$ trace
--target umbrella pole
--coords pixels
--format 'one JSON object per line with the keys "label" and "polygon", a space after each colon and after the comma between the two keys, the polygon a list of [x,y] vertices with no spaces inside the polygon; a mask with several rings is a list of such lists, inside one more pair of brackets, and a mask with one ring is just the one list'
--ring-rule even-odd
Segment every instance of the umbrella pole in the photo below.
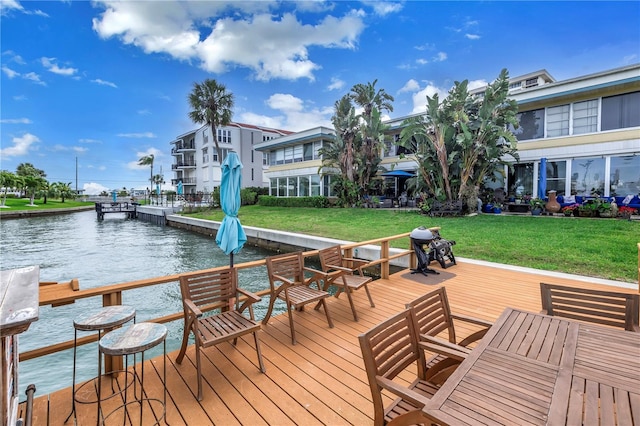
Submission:
{"label": "umbrella pole", "polygon": [[233,267],[234,266],[234,262],[233,258],[234,256],[233,252],[231,253],[230,254],[230,267]]}

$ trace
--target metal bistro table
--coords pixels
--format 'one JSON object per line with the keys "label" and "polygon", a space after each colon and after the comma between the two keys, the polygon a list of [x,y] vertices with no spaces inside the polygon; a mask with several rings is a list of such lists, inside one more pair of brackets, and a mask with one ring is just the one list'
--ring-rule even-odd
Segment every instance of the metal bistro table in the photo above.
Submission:
{"label": "metal bistro table", "polygon": [[440,424],[461,425],[505,425],[640,424],[640,333],[621,330],[507,308],[480,343],[422,410]]}

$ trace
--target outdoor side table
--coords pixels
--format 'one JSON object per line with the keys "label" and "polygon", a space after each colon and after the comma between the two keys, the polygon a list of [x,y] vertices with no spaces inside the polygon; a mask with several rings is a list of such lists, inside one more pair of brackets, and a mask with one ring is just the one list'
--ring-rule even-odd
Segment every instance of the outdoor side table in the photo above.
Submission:
{"label": "outdoor side table", "polygon": [[[101,389],[100,377],[98,384],[98,409],[97,416],[98,424],[106,424],[107,418],[122,410],[122,425],[128,417],[130,424],[133,424],[135,413],[127,407],[135,404],[139,404],[139,424],[143,425],[143,412],[147,423],[150,416],[155,419],[155,425],[159,425],[163,418],[166,424],[166,343],[167,329],[164,325],[148,322],[143,322],[114,330],[104,335],[99,343],[99,350],[102,355],[125,356],[125,371],[128,371],[129,356],[134,355],[133,372],[133,401],[127,401],[127,391],[123,392],[123,403],[102,418],[101,395]],[[163,393],[163,399],[150,397],[144,388],[144,352],[156,346],[163,342],[163,375],[162,379]],[[140,374],[138,374],[138,366],[135,359],[137,353],[141,353]],[[140,383],[140,393],[138,397],[136,381]],[[150,409],[144,411],[145,402]]]}
{"label": "outdoor side table", "polygon": [[77,337],[78,331],[97,331],[99,341],[103,332],[122,325],[133,319],[135,323],[135,310],[133,307],[124,305],[116,305],[102,308],[96,311],[85,312],[74,319],[73,375],[72,392],[72,410],[65,422],[73,415],[76,421],[76,403],[88,404],[98,402],[99,395],[94,399],[88,398],[84,399],[79,396],[85,391],[93,393],[90,389],[90,385],[100,378],[103,374],[101,370],[101,354],[98,350],[98,375],[93,379],[86,382],[76,389],[76,372],[77,350]]}

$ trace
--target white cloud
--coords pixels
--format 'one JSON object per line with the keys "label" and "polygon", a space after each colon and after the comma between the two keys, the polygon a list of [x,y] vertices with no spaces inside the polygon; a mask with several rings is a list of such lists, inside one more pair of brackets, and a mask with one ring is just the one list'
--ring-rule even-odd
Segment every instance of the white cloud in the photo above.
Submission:
{"label": "white cloud", "polygon": [[420,86],[418,82],[414,79],[410,79],[398,92],[399,93],[408,92],[412,92],[420,90]]}
{"label": "white cloud", "polygon": [[483,87],[487,86],[488,84],[486,80],[473,80],[468,82],[468,91]]}
{"label": "white cloud", "polygon": [[[136,159],[127,163],[127,168],[133,170],[140,170],[145,169],[149,170],[151,166],[142,166],[138,164],[140,159],[147,156],[152,155],[154,156],[154,175],[158,173],[160,169],[158,160],[164,156],[164,152],[155,148],[151,147],[144,151],[140,151],[136,152]],[[158,172],[155,171],[158,170]]]}
{"label": "white cloud", "polygon": [[464,36],[468,39],[473,40],[477,40],[481,38],[481,36],[477,34],[470,34],[468,33]]}
{"label": "white cloud", "polygon": [[15,77],[20,76],[20,73],[13,70],[3,65],[1,69],[9,79],[13,79]]}
{"label": "white cloud", "polygon": [[400,11],[403,7],[402,3],[395,2],[379,1],[364,1],[363,3],[367,5],[372,7],[376,15],[385,16],[391,13],[395,13]]}
{"label": "white cloud", "polygon": [[333,113],[333,107],[327,107],[322,108],[312,107],[307,107],[304,101],[290,94],[274,94],[266,102],[269,107],[280,112],[280,114],[273,116],[260,115],[252,113],[246,113],[240,114],[243,122],[248,122],[257,125],[276,128],[284,128],[294,131],[301,131],[316,127],[321,125],[331,127],[331,123],[330,118]]}
{"label": "white cloud", "polygon": [[111,86],[109,87],[117,88],[117,85],[114,83],[100,79],[93,79],[95,80],[91,80],[91,82],[101,85],[102,85]]}
{"label": "white cloud", "polygon": [[52,58],[42,57],[41,60],[42,65],[46,68],[51,72],[59,75],[72,76],[79,70],[70,67],[66,68],[62,68],[58,66],[55,62],[57,58]]}
{"label": "white cloud", "polygon": [[441,62],[446,60],[448,56],[447,55],[445,52],[438,52],[436,56],[432,59],[435,62]]}
{"label": "white cloud", "polygon": [[83,186],[84,193],[87,195],[98,195],[104,191],[108,192],[109,190],[110,189],[100,184],[91,182],[92,183],[85,183]]}
{"label": "white cloud", "polygon": [[23,7],[18,1],[14,0],[3,0],[1,1],[0,2],[0,13],[1,15],[5,15],[7,13],[12,10],[24,11]]}
{"label": "white cloud", "polygon": [[155,134],[151,132],[142,132],[138,133],[123,133],[117,134],[118,137],[131,138],[156,138]]}
{"label": "white cloud", "polygon": [[421,58],[420,58],[416,60],[416,63],[420,65],[426,65],[428,62],[428,60]]}
{"label": "white cloud", "polygon": [[326,88],[330,91],[336,90],[340,90],[345,86],[345,82],[343,80],[333,77],[331,79],[331,84]]}
{"label": "white cloud", "polygon": [[93,139],[86,138],[82,138],[78,140],[79,143],[92,144],[96,143],[101,145],[102,141]]}
{"label": "white cloud", "polygon": [[23,136],[19,137],[14,137],[12,140],[13,146],[8,147],[6,148],[0,149],[0,156],[7,158],[10,157],[14,157],[26,155],[29,151],[33,150],[33,145],[41,141],[37,136],[26,132]]}
{"label": "white cloud", "polygon": [[636,62],[638,58],[638,54],[634,53],[623,57],[623,62],[621,62],[625,65],[628,65]]}
{"label": "white cloud", "polygon": [[40,79],[40,76],[34,72],[29,72],[29,73],[22,75],[22,77],[28,80],[30,80],[40,85],[46,86],[46,83]]}
{"label": "white cloud", "polygon": [[425,112],[426,110],[427,96],[432,97],[436,94],[438,94],[440,100],[447,96],[448,89],[443,89],[433,85],[431,82],[427,82],[427,86],[423,88],[416,92],[412,95],[413,103],[413,107],[412,114]]}
{"label": "white cloud", "polygon": [[26,118],[20,118],[18,119],[4,119],[0,120],[0,123],[7,124],[30,124],[32,123],[30,119]]}
{"label": "white cloud", "polygon": [[222,73],[237,66],[245,67],[252,70],[256,79],[265,81],[275,78],[294,80],[304,78],[314,81],[314,71],[320,68],[309,56],[308,48],[314,46],[329,48],[353,49],[364,27],[361,16],[353,11],[341,17],[326,16],[313,25],[304,25],[292,14],[277,16],[264,12],[270,6],[269,2],[156,2],[119,2],[103,1],[95,3],[106,10],[93,20],[93,28],[102,38],[117,37],[124,43],[137,46],[147,53],[165,53],[179,60],[195,61],[207,72]]}

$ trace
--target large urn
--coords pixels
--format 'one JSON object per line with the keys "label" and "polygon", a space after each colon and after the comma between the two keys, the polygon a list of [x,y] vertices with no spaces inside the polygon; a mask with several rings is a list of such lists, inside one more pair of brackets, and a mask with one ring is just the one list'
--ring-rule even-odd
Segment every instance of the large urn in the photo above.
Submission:
{"label": "large urn", "polygon": [[551,190],[553,191],[549,191],[549,199],[545,206],[545,208],[548,212],[555,213],[559,212],[561,208],[561,207],[556,198],[556,191]]}

